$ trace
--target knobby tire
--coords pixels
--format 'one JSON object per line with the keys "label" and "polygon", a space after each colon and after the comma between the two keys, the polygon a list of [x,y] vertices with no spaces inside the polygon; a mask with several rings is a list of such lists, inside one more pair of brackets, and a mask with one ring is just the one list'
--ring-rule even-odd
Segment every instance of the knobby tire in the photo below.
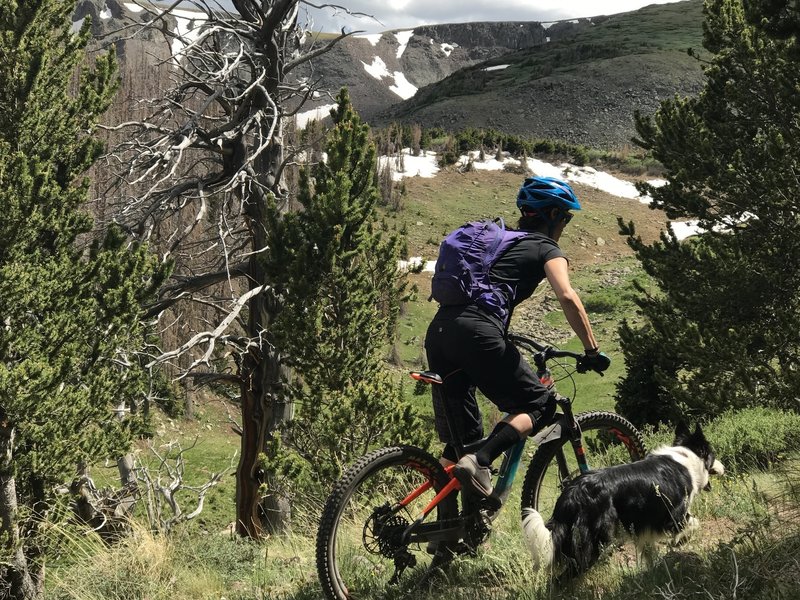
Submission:
{"label": "knobby tire", "polygon": [[[432,556],[426,552],[425,544],[409,544],[400,551],[413,555],[417,565],[404,569],[400,582],[390,582],[390,576],[395,567],[394,559],[382,554],[376,548],[392,546],[391,535],[388,542],[375,534],[370,515],[384,503],[391,505],[400,501],[416,487],[428,480],[432,481],[432,489],[409,505],[412,509],[399,513],[391,524],[399,529],[416,518],[426,505],[450,479],[434,456],[418,448],[407,445],[376,450],[363,457],[346,470],[334,487],[324,507],[318,532],[316,550],[317,568],[324,595],[330,600],[344,600],[360,598],[371,595],[386,597],[395,593],[400,597],[408,597],[402,586],[431,566]],[[425,521],[456,519],[458,515],[457,503],[454,493],[442,500]]]}

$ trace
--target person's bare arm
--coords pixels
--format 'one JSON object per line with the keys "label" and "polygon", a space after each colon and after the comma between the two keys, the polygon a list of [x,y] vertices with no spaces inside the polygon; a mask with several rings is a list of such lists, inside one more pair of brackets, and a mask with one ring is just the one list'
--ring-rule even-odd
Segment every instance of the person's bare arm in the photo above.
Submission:
{"label": "person's bare arm", "polygon": [[557,257],[546,262],[544,268],[546,276],[560,304],[569,324],[583,344],[585,350],[590,351],[598,347],[585,309],[577,293],[571,286],[568,270],[568,261],[563,257]]}

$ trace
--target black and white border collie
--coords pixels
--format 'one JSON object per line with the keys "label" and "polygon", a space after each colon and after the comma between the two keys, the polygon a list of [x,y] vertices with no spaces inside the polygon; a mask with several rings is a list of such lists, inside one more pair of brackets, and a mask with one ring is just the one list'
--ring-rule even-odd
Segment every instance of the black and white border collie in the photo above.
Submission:
{"label": "black and white border collie", "polygon": [[538,512],[530,508],[523,509],[523,533],[536,567],[553,566],[567,578],[587,571],[599,558],[602,548],[612,543],[619,533],[629,533],[633,538],[640,558],[653,561],[656,540],[668,536],[678,543],[700,524],[688,512],[696,495],[703,489],[710,489],[709,475],[723,475],[724,469],[698,425],[692,434],[684,423],[677,427],[674,445],[658,448],[641,461],[606,468],[588,473],[569,482],[556,502],[552,518],[546,524]]}

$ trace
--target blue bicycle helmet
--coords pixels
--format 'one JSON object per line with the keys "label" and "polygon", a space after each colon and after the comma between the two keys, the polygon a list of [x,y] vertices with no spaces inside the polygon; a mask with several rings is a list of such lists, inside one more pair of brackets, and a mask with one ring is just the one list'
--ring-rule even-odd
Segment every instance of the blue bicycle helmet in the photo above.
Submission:
{"label": "blue bicycle helmet", "polygon": [[569,184],[564,181],[550,177],[531,177],[525,179],[519,191],[516,204],[519,209],[538,209],[550,207],[558,207],[564,210],[581,210],[581,205]]}

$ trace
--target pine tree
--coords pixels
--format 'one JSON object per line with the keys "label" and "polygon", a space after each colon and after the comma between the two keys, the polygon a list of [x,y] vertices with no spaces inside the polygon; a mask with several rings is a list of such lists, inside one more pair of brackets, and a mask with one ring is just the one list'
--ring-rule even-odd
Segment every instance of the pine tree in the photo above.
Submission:
{"label": "pine tree", "polygon": [[[696,218],[706,233],[682,243],[665,234],[657,244],[645,245],[630,227],[622,227],[646,270],[659,286],[656,292],[642,296],[640,305],[647,322],[642,326],[623,325],[622,344],[628,363],[628,374],[620,386],[619,408],[638,421],[654,421],[692,414],[706,417],[727,408],[764,404],[799,408],[800,386],[800,197],[799,163],[800,149],[800,68],[797,32],[785,26],[796,2],[714,0],[706,3],[704,47],[713,55],[705,68],[706,85],[698,97],[664,101],[653,118],[637,117],[638,142],[666,166],[668,186],[648,190],[654,198],[653,206],[664,210],[669,218]],[[757,8],[764,3],[770,6],[769,18],[762,18]]]}
{"label": "pine tree", "polygon": [[117,456],[126,451],[136,419],[117,420],[113,409],[123,400],[143,399],[146,379],[130,349],[144,344],[140,319],[140,301],[160,282],[143,248],[128,245],[116,229],[97,235],[86,209],[88,182],[83,176],[103,148],[88,134],[109,104],[116,87],[114,54],[99,56],[92,67],[87,66],[88,21],[78,34],[70,31],[74,2],[62,0],[34,0],[21,3],[0,2],[0,208],[0,376],[0,577],[12,598],[36,598],[42,595],[44,560],[40,533],[46,522],[63,516],[64,495],[55,491],[74,476],[77,464]]}
{"label": "pine tree", "polygon": [[416,415],[402,399],[401,390],[386,371],[384,358],[389,343],[393,341],[400,301],[405,290],[396,269],[403,240],[376,220],[375,208],[379,195],[375,166],[376,152],[367,127],[354,112],[345,89],[340,92],[334,116],[335,126],[327,138],[327,160],[301,172],[300,197],[304,210],[275,220],[272,226],[276,234],[269,269],[280,288],[286,291],[285,302],[273,329],[298,378],[291,391],[297,407],[295,418],[284,433],[284,442],[303,462],[303,471],[314,473],[311,480],[320,484],[338,476],[342,467],[374,445],[416,437]]}

